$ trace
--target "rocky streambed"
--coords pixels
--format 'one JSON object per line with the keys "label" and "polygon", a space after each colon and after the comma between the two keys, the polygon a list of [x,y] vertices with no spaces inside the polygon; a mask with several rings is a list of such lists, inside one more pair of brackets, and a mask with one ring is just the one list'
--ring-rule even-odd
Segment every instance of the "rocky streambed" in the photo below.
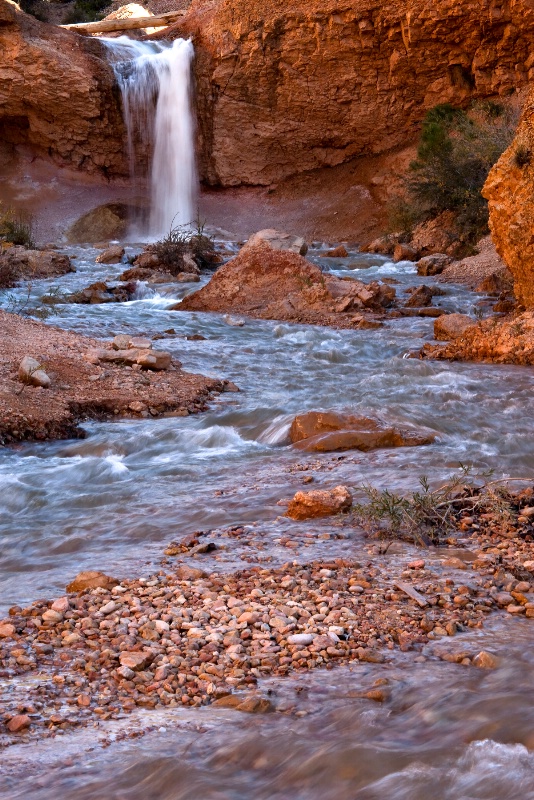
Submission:
{"label": "rocky streambed", "polygon": [[[467,515],[446,547],[437,550],[371,540],[350,514],[299,523],[283,515],[295,491],[348,486],[357,501],[363,499],[362,482],[400,491],[412,490],[423,473],[434,486],[456,472],[460,461],[513,478],[532,476],[532,378],[529,368],[454,363],[406,358],[432,338],[432,318],[396,316],[369,330],[343,330],[244,317],[236,321],[215,313],[172,310],[195,285],[140,285],[134,298],[124,303],[64,304],[53,325],[108,342],[115,336],[152,338],[188,371],[238,384],[241,392],[216,395],[203,415],[153,418],[129,412],[112,422],[86,421],[84,441],[26,443],[2,452],[1,563],[5,620],[0,627],[3,745],[1,789],[8,796],[49,797],[61,785],[64,796],[90,797],[111,796],[146,797],[148,785],[161,797],[406,797],[433,796],[529,797],[533,721],[525,701],[532,686],[532,654],[528,643],[532,609],[530,502],[526,494],[518,520],[504,531]],[[335,453],[305,453],[289,444],[289,427],[296,414],[323,409],[385,419],[398,428],[423,427],[432,434],[424,446]],[[307,255],[329,278],[390,279],[399,294],[434,279],[418,277],[412,264],[370,254],[333,258],[319,245]],[[97,265],[98,250],[71,248],[78,271],[61,280],[64,291],[75,292],[93,281],[117,279],[125,265]],[[438,309],[472,313],[477,296],[453,284],[433,300]],[[65,593],[66,584],[82,569],[99,570],[114,579],[86,591]],[[31,297],[49,292],[53,282],[36,280]]]}

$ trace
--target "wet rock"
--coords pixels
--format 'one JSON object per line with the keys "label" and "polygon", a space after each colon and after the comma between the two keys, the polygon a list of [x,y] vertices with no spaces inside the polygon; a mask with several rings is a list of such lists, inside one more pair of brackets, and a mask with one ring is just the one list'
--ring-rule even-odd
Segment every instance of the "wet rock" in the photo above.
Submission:
{"label": "wet rock", "polygon": [[436,253],[428,256],[425,256],[418,261],[416,265],[418,274],[422,276],[432,276],[441,274],[446,267],[451,263],[452,257],[446,254],[440,253]]}
{"label": "wet rock", "polygon": [[384,255],[392,255],[397,244],[398,240],[396,236],[388,235],[389,236],[380,237],[374,240],[370,243],[362,248],[362,252],[374,253]]}
{"label": "wet rock", "polygon": [[434,324],[434,337],[438,340],[451,340],[459,338],[469,329],[476,325],[476,321],[467,315],[455,313],[442,316],[437,319]]}
{"label": "wet rock", "polygon": [[200,282],[200,277],[198,274],[189,272],[180,272],[176,277],[177,282],[186,283]]}
{"label": "wet rock", "polygon": [[403,243],[398,243],[395,247],[393,253],[393,260],[396,264],[401,261],[413,261],[417,260],[418,254],[417,250],[413,247],[407,244]]}
{"label": "wet rock", "polygon": [[344,258],[348,257],[349,253],[344,245],[340,245],[335,248],[330,250],[325,253],[325,256],[331,258]]}
{"label": "wet rock", "polygon": [[349,490],[344,486],[338,486],[331,490],[312,490],[308,492],[299,491],[289,503],[286,515],[295,520],[302,520],[327,516],[350,510],[352,503],[352,496]]}
{"label": "wet rock", "polygon": [[115,245],[103,251],[96,259],[96,263],[109,264],[115,264],[120,263],[125,252],[124,248],[120,245]]}
{"label": "wet rock", "polygon": [[28,385],[45,388],[49,388],[51,384],[51,379],[43,369],[41,363],[37,360],[29,356],[25,356],[20,363],[18,371],[18,377],[21,382]]}
{"label": "wet rock", "polygon": [[473,665],[479,668],[488,669],[495,669],[499,664],[499,659],[493,654],[487,651],[480,651],[472,660]]}
{"label": "wet rock", "polygon": [[67,585],[66,590],[69,592],[81,592],[92,589],[99,588],[110,589],[119,584],[119,580],[97,571],[82,571]]}
{"label": "wet rock", "polygon": [[302,237],[292,235],[272,229],[264,229],[252,235],[245,244],[242,249],[243,250],[262,244],[267,246],[273,250],[281,250],[296,253],[304,257],[308,250],[308,245]]}
{"label": "wet rock", "polygon": [[246,713],[261,714],[272,712],[275,710],[273,704],[267,698],[256,696],[252,696],[244,700],[236,706],[236,710],[241,711]]}
{"label": "wet rock", "polygon": [[8,730],[12,733],[18,733],[25,730],[29,728],[31,724],[31,720],[29,716],[24,714],[20,714],[13,717],[7,722],[6,726]]}
{"label": "wet rock", "polygon": [[435,439],[435,435],[427,431],[412,429],[400,430],[369,418],[331,412],[311,412],[295,417],[290,427],[289,436],[290,442],[300,449],[310,452],[329,452],[338,450],[357,449],[365,451],[379,448],[394,447],[417,446],[432,443]]}
{"label": "wet rock", "polygon": [[100,281],[92,284],[82,290],[63,297],[60,302],[82,304],[99,304],[117,302],[121,303],[130,301],[135,294],[137,287],[137,283],[133,282],[127,283],[123,283],[113,286]]}
{"label": "wet rock", "polygon": [[425,285],[421,285],[414,290],[405,305],[406,307],[410,308],[414,307],[417,308],[431,306],[433,294],[431,289]]}
{"label": "wet rock", "polygon": [[12,246],[0,255],[0,287],[9,288],[13,286],[20,280],[26,280],[43,279],[61,276],[75,271],[68,256],[58,253],[54,250],[39,250],[27,249],[21,246]]}

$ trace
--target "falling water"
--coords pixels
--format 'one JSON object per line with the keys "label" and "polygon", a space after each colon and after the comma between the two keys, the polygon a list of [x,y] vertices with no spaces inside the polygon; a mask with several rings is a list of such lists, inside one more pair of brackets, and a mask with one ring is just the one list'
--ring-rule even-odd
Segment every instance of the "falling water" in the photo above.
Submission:
{"label": "falling water", "polygon": [[194,146],[194,126],[190,100],[191,66],[194,50],[191,41],[179,39],[172,42],[139,42],[124,36],[115,39],[103,39],[110,53],[110,57],[122,94],[131,177],[134,183],[145,177],[140,167],[148,151],[153,150],[152,161],[149,166],[150,182],[150,217],[148,235],[156,238],[170,230],[171,226],[186,225],[192,221],[197,182]]}

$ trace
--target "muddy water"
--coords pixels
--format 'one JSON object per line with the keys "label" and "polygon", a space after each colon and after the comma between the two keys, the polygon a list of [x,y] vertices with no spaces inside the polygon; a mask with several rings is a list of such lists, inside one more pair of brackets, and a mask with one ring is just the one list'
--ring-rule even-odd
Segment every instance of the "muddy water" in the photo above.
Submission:
{"label": "muddy water", "polygon": [[[280,539],[293,524],[276,518],[283,510],[276,503],[302,486],[302,475],[313,476],[313,487],[365,483],[397,489],[412,489],[422,473],[437,482],[456,470],[460,462],[508,476],[534,475],[534,415],[530,369],[426,362],[405,357],[431,338],[432,320],[395,319],[378,331],[344,331],[250,320],[242,327],[229,326],[221,316],[168,310],[191,286],[140,287],[139,298],[129,303],[97,306],[64,306],[53,324],[103,338],[124,332],[154,334],[173,329],[160,344],[181,360],[186,369],[233,380],[243,391],[221,396],[208,413],[192,417],[90,423],[85,441],[25,445],[0,453],[0,561],[3,607],[61,593],[68,579],[84,567],[120,575],[151,571],[159,562],[164,544],[195,529],[215,529],[232,524],[250,524],[251,538],[262,543],[261,553],[248,553],[245,544],[224,548],[210,563],[211,569],[232,569],[242,558],[283,563],[289,556]],[[118,741],[102,752],[101,746],[123,732],[109,729],[67,735],[33,748],[10,749],[4,772],[4,796],[28,796],[77,798],[343,798],[447,799],[534,797],[533,719],[528,700],[532,693],[534,655],[524,622],[499,622],[480,644],[506,654],[504,667],[488,675],[433,661],[416,662],[407,655],[387,665],[366,665],[267,684],[291,713],[256,719],[208,709],[148,715],[128,721],[129,726],[154,729],[137,742]],[[381,415],[392,422],[422,424],[438,434],[436,444],[424,448],[318,456],[297,455],[285,443],[289,423],[294,413],[327,407]],[[398,293],[421,282],[409,263],[397,265],[373,255],[332,261],[315,248],[311,259],[337,274],[396,279]],[[291,558],[331,557],[361,545],[356,534],[325,520]],[[117,275],[124,268],[95,266],[96,251],[75,249],[78,273],[60,281],[66,291]],[[393,703],[383,708],[349,694],[383,676],[391,682]],[[478,298],[455,286],[435,304],[469,312]],[[38,282],[31,290],[36,299],[55,282]]]}

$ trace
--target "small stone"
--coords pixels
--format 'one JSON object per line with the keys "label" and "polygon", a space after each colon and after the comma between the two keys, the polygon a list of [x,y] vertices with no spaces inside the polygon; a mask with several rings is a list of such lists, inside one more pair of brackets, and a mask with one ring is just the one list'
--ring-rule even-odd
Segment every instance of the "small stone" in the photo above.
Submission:
{"label": "small stone", "polygon": [[137,672],[145,669],[153,660],[153,654],[151,653],[136,651],[128,652],[130,651],[123,651],[119,658],[121,666]]}
{"label": "small stone", "polygon": [[121,665],[117,670],[117,674],[126,680],[132,680],[135,676],[135,672],[129,667],[125,665]]}
{"label": "small stone", "polygon": [[13,637],[16,631],[15,626],[9,623],[0,624],[0,639],[5,638],[9,638]]}
{"label": "small stone", "polygon": [[23,714],[12,717],[7,723],[7,729],[12,733],[17,733],[22,731],[28,728],[31,724],[31,720],[29,716]]}
{"label": "small stone", "polygon": [[78,697],[77,700],[77,704],[81,707],[86,707],[90,706],[90,697],[86,694],[81,693]]}
{"label": "small stone", "polygon": [[314,641],[315,635],[306,633],[302,633],[298,634],[294,634],[290,635],[287,639],[288,643],[292,644],[309,645]]}
{"label": "small stone", "polygon": [[68,598],[64,596],[60,598],[53,602],[51,606],[51,610],[58,612],[62,614],[66,613],[70,608],[70,602]]}
{"label": "small stone", "polygon": [[114,350],[127,350],[130,346],[130,336],[125,334],[121,334],[114,337],[112,341],[112,346]]}
{"label": "small stone", "polygon": [[109,602],[104,605],[100,608],[100,612],[105,615],[111,614],[112,612],[116,610],[117,606],[117,605],[114,600],[110,600]]}
{"label": "small stone", "polygon": [[42,364],[37,360],[29,356],[25,356],[20,363],[18,373],[19,380],[23,383],[37,387],[49,388],[51,384],[51,379],[42,368]]}
{"label": "small stone", "polygon": [[47,622],[51,624],[54,624],[63,620],[63,614],[59,612],[55,611],[51,609],[49,609],[43,613],[42,617],[43,621]]}
{"label": "small stone", "polygon": [[164,351],[148,350],[139,350],[137,355],[136,362],[139,366],[156,371],[168,369],[171,364],[172,358],[170,353]]}
{"label": "small stone", "polygon": [[193,581],[201,578],[206,576],[206,572],[200,569],[191,567],[185,564],[179,566],[176,570],[176,574],[178,578],[182,580]]}

